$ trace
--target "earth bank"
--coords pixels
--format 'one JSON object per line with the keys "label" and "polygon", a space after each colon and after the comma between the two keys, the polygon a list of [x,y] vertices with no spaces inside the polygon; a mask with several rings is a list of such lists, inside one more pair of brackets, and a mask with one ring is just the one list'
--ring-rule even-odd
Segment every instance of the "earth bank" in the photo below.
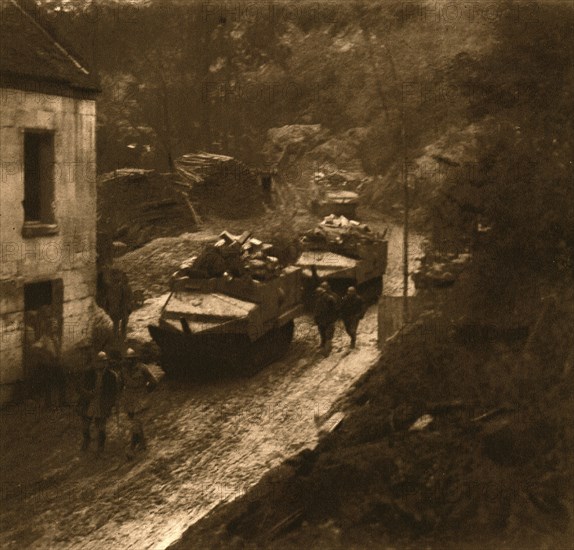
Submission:
{"label": "earth bank", "polygon": [[476,317],[468,308],[468,275],[447,296],[430,297],[431,308],[390,342],[377,365],[363,376],[345,400],[346,417],[338,429],[323,438],[315,450],[303,452],[266,475],[253,490],[230,504],[218,506],[209,516],[192,526],[173,548],[422,548],[443,549],[466,548],[570,548],[573,538],[574,430],[572,329],[572,292],[560,287],[556,296],[524,304],[520,324],[528,325],[528,337],[519,337],[507,327],[519,323],[499,305],[499,318]]}

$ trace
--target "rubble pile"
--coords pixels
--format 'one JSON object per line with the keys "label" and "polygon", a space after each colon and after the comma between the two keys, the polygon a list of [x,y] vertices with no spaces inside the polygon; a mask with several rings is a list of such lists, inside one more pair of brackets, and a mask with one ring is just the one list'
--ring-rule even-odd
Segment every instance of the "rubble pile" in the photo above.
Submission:
{"label": "rubble pile", "polygon": [[240,250],[240,257],[243,269],[255,280],[267,280],[278,276],[281,269],[281,265],[276,257],[271,255],[273,245],[251,237],[249,232],[245,232],[240,236],[236,236],[226,231],[220,234],[220,239],[216,242],[215,247],[221,249],[224,257],[230,257],[225,251],[235,249]]}
{"label": "rubble pile", "polygon": [[334,250],[353,257],[357,256],[357,252],[361,245],[374,243],[384,239],[386,232],[382,235],[371,231],[368,225],[349,219],[344,216],[336,216],[332,214],[327,216],[312,230],[305,233],[302,239],[303,245],[316,250]]}
{"label": "rubble pile", "polygon": [[425,255],[420,260],[420,267],[412,274],[412,278],[417,289],[430,288],[442,288],[450,286],[454,284],[460,274],[467,266],[471,258],[470,254],[468,252],[459,254],[450,253],[429,258]]}
{"label": "rubble pile", "polygon": [[264,194],[256,174],[250,168],[240,161],[232,157],[207,153],[195,153],[184,155],[175,161],[177,171],[183,182],[188,188],[192,200],[200,205],[200,209],[205,213],[210,213],[229,219],[236,219],[258,215],[264,212]]}
{"label": "rubble pile", "polygon": [[252,237],[250,232],[246,231],[240,235],[236,235],[224,230],[214,244],[208,244],[199,255],[193,257],[182,264],[174,276],[176,280],[182,277],[195,278],[206,278],[227,276],[234,277],[248,277],[257,281],[264,281],[272,279],[280,275],[282,266],[277,257],[271,254],[273,245]]}

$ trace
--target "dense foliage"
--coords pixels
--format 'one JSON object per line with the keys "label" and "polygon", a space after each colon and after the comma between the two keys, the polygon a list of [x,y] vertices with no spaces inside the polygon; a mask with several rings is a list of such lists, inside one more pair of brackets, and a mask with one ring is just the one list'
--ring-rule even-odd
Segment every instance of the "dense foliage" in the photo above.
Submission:
{"label": "dense foliage", "polygon": [[[540,5],[534,18],[518,20],[509,16],[501,20],[496,30],[497,45],[490,54],[479,58],[461,55],[453,61],[452,71],[463,88],[475,94],[467,113],[469,121],[481,124],[482,130],[478,144],[477,168],[469,179],[454,181],[435,204],[437,209],[444,208],[445,196],[457,201],[457,216],[450,218],[451,229],[460,232],[465,222],[468,229],[474,229],[468,218],[489,228],[486,250],[481,252],[488,257],[481,275],[506,281],[509,273],[531,277],[534,273],[563,279],[572,275],[574,244],[574,123],[574,44],[571,39],[574,28],[574,13],[569,5]],[[444,218],[438,221],[444,230]]]}
{"label": "dense foliage", "polygon": [[[337,134],[354,127],[366,127],[368,135],[360,150],[365,172],[400,184],[409,163],[443,140],[455,148],[472,138],[475,152],[469,169],[462,169],[462,160],[438,156],[437,167],[455,167],[447,178],[422,173],[411,183],[412,208],[423,207],[434,230],[435,245],[450,247],[459,243],[475,246],[487,241],[485,266],[499,265],[514,273],[540,271],[561,277],[571,272],[574,229],[572,111],[574,14],[569,3],[508,0],[495,4],[479,1],[453,11],[439,2],[351,2],[206,3],[151,0],[144,2],[42,0],[52,19],[100,73],[103,91],[99,104],[98,159],[100,172],[131,165],[167,169],[178,155],[200,149],[233,155],[251,164],[265,163],[260,152],[269,128],[289,124],[319,124]],[[383,188],[381,201],[401,201],[401,195],[386,196]],[[478,239],[477,224],[490,230]]]}

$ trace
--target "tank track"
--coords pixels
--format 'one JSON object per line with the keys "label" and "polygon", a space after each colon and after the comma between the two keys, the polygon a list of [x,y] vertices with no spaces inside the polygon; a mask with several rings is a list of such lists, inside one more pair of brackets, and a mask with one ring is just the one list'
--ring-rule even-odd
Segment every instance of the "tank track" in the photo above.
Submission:
{"label": "tank track", "polygon": [[281,358],[287,351],[292,340],[294,332],[294,320],[266,333],[253,343],[245,334],[203,334],[188,336],[181,332],[166,330],[153,325],[148,326],[150,334],[161,350],[160,363],[167,375],[196,380],[210,380],[235,376],[251,376],[269,364]]}

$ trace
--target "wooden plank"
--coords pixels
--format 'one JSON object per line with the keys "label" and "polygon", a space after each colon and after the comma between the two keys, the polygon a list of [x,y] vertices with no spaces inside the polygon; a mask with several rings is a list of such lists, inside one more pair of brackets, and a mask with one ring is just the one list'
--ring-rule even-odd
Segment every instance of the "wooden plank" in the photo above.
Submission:
{"label": "wooden plank", "polygon": [[344,413],[340,412],[336,412],[322,425],[320,429],[320,433],[330,433],[334,431],[341,423],[345,417]]}

